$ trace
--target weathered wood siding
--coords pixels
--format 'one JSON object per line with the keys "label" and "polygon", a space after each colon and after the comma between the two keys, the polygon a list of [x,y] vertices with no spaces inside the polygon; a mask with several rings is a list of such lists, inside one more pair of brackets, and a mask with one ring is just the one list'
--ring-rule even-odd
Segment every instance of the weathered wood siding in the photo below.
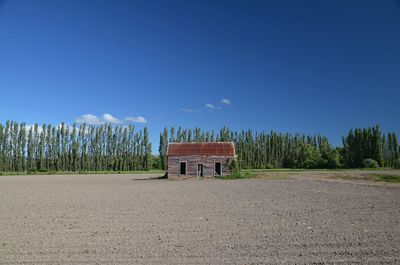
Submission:
{"label": "weathered wood siding", "polygon": [[187,172],[186,176],[197,176],[197,164],[203,164],[203,176],[206,177],[214,176],[214,170],[215,162],[221,162],[222,173],[221,174],[222,176],[230,174],[229,164],[233,158],[232,156],[218,156],[196,155],[186,155],[182,156],[168,156],[168,176],[180,176],[180,162],[186,162]]}

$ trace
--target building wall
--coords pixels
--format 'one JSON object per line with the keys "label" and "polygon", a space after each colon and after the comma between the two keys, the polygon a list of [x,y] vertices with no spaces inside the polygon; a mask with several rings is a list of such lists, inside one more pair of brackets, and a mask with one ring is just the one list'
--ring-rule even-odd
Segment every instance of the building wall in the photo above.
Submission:
{"label": "building wall", "polygon": [[168,176],[180,176],[180,162],[186,162],[187,172],[186,176],[197,176],[197,164],[203,164],[203,176],[205,177],[210,176],[214,176],[214,170],[215,162],[221,162],[222,172],[222,176],[231,174],[229,167],[230,161],[234,158],[231,156],[215,156],[193,155],[186,155],[184,156],[168,156]]}

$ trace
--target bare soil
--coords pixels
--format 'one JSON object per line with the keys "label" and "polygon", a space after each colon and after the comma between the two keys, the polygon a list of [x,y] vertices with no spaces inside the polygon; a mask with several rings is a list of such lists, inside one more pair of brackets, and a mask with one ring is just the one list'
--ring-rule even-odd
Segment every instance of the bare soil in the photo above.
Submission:
{"label": "bare soil", "polygon": [[290,171],[259,171],[255,173],[255,178],[274,179],[279,179],[288,178],[295,179],[308,180],[329,181],[334,182],[353,183],[367,185],[374,185],[393,186],[400,185],[400,183],[392,182],[386,182],[381,180],[377,175],[383,175],[400,176],[400,170],[396,169],[388,169],[386,170],[312,170]]}
{"label": "bare soil", "polygon": [[208,180],[171,181],[166,179],[149,180],[153,175],[76,175],[0,176],[0,264],[268,264],[275,263],[300,264],[321,263],[400,264],[400,185],[360,185],[356,182],[326,181],[324,177],[311,177],[274,179]]}

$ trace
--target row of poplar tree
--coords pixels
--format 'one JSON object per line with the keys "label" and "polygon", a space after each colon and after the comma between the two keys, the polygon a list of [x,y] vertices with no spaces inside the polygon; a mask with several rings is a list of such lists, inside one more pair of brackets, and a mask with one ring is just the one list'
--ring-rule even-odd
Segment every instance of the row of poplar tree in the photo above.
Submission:
{"label": "row of poplar tree", "polygon": [[5,125],[0,124],[0,171],[11,172],[52,171],[74,172],[83,171],[116,171],[147,170],[151,168],[151,145],[149,141],[148,128],[136,132],[133,126],[114,126],[107,124],[97,126],[84,124],[68,126],[63,123],[57,126],[48,124],[28,126],[24,123],[19,124],[13,121],[7,121]]}
{"label": "row of poplar tree", "polygon": [[231,141],[235,143],[238,164],[242,168],[358,168],[362,168],[364,159],[374,159],[381,167],[396,167],[400,166],[400,147],[395,133],[382,134],[379,126],[363,129],[350,130],[348,134],[343,137],[343,147],[333,147],[325,136],[317,135],[293,134],[285,134],[273,132],[255,132],[248,130],[237,132],[225,127],[218,132],[212,131],[203,131],[199,128],[192,129],[174,128],[165,128],[160,135],[160,144],[159,148],[160,158],[160,165],[164,170],[166,167],[166,158],[168,142],[198,142]]}
{"label": "row of poplar tree", "polygon": [[373,159],[382,167],[400,167],[400,151],[398,139],[395,133],[382,134],[379,126],[374,127],[366,128],[358,128],[354,130],[350,130],[347,136],[343,137],[343,147],[341,151],[345,167],[356,168],[362,167],[363,159]]}
{"label": "row of poplar tree", "polygon": [[0,171],[11,172],[59,171],[63,172],[96,171],[127,171],[157,169],[166,169],[167,161],[167,147],[169,142],[210,142],[231,141],[235,143],[238,165],[242,168],[361,168],[365,159],[374,159],[381,167],[396,167],[400,165],[400,147],[395,133],[383,134],[378,126],[362,129],[350,130],[347,135],[343,137],[343,147],[333,147],[326,137],[320,135],[288,134],[272,132],[255,132],[248,130],[237,132],[225,127],[218,131],[204,131],[199,128],[189,129],[177,128],[166,128],[160,133],[159,156],[153,156],[147,128],[135,130],[134,126],[113,126],[109,124],[95,125],[84,124],[69,126],[63,123],[56,126],[48,124],[28,126],[24,123],[19,123],[12,121],[7,121],[5,125],[0,124]]}

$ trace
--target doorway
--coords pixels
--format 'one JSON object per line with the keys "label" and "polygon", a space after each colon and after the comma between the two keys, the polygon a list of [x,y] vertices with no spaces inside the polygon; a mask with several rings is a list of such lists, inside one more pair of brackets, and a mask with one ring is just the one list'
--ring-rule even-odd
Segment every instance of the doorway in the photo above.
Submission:
{"label": "doorway", "polygon": [[197,177],[203,177],[203,164],[198,164],[197,167]]}
{"label": "doorway", "polygon": [[215,176],[221,176],[222,174],[222,169],[221,162],[215,162],[214,173]]}
{"label": "doorway", "polygon": [[186,175],[187,171],[186,173],[186,162],[180,162],[180,172],[179,170],[180,174],[181,175]]}

